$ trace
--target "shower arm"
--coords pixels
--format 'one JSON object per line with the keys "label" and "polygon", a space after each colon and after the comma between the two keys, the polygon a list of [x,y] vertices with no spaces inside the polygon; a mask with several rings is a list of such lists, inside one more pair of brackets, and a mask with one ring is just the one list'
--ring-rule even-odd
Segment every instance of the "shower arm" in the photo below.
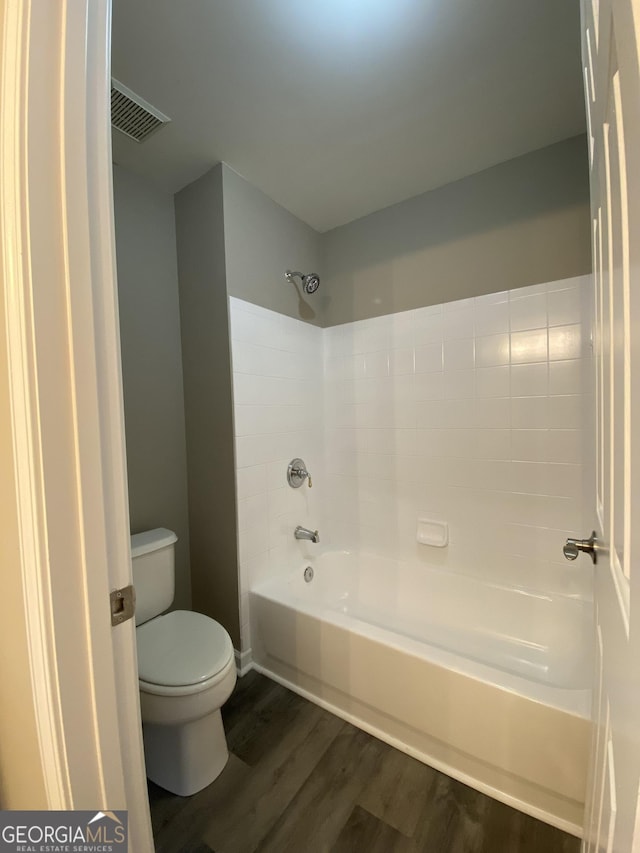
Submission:
{"label": "shower arm", "polygon": [[320,277],[315,273],[311,273],[306,275],[301,272],[287,270],[285,273],[285,278],[289,283],[296,284],[294,280],[297,276],[299,279],[303,289],[306,294],[310,295],[316,292],[320,285]]}

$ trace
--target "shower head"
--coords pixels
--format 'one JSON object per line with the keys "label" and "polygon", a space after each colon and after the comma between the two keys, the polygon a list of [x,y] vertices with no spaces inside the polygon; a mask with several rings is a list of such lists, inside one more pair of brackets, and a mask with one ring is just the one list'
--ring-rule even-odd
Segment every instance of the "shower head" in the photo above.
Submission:
{"label": "shower head", "polygon": [[299,272],[294,272],[287,270],[285,274],[285,277],[288,282],[293,283],[294,277],[298,276],[301,280],[304,292],[308,294],[312,294],[316,292],[320,285],[320,279],[318,275],[314,273],[306,275]]}
{"label": "shower head", "polygon": [[315,293],[318,289],[320,285],[320,279],[317,274],[313,273],[303,277],[303,288],[307,294],[311,294]]}

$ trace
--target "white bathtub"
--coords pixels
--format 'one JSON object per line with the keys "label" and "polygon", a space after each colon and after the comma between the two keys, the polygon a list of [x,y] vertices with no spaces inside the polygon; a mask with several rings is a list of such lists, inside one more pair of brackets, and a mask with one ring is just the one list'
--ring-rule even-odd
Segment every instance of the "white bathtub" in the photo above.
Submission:
{"label": "white bathtub", "polygon": [[[290,576],[273,579],[256,587],[251,594],[253,660],[260,669],[358,725],[429,764],[501,800],[577,835],[581,833],[590,728],[591,610],[589,603],[563,596],[544,596],[483,583],[476,578],[335,551],[309,561]],[[302,576],[306,565],[312,565],[315,578],[307,584]]]}

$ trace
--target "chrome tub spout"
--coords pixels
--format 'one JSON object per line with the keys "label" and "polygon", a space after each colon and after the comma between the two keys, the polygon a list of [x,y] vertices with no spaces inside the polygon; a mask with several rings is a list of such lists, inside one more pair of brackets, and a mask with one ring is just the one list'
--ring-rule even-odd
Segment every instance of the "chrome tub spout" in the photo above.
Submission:
{"label": "chrome tub spout", "polygon": [[303,527],[299,525],[295,528],[294,535],[296,539],[301,540],[308,540],[314,543],[319,543],[319,534],[318,530],[313,531]]}

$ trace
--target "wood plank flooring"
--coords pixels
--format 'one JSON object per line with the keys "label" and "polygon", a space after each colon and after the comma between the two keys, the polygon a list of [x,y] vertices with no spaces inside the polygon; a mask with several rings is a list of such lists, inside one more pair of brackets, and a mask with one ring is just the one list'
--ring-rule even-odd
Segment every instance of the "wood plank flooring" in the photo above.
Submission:
{"label": "wood plank flooring", "polygon": [[495,801],[401,753],[253,671],[239,681],[223,712],[231,758],[220,777],[209,787],[190,798],[178,798],[149,782],[150,805],[157,853],[579,853],[580,841]]}

